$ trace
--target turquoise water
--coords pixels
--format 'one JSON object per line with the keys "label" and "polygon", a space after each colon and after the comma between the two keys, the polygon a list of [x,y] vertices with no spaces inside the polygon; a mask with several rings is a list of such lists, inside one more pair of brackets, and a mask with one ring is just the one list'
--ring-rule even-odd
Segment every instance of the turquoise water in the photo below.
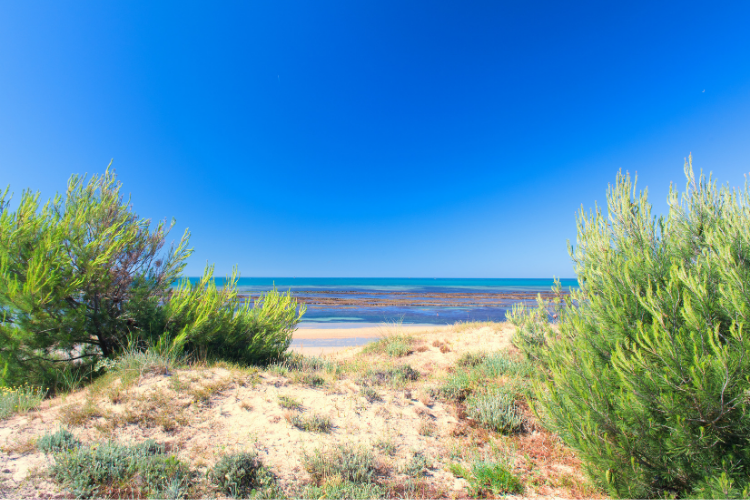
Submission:
{"label": "turquoise water", "polygon": [[[460,321],[504,321],[508,310],[517,302],[534,302],[537,293],[550,291],[554,283],[554,279],[462,278],[319,278],[271,277],[265,278],[241,278],[238,283],[239,291],[251,298],[274,287],[281,291],[289,291],[301,300],[322,297],[338,301],[342,304],[309,305],[301,326],[336,327],[347,325],[388,323],[398,321],[408,324],[450,324]],[[491,295],[514,293],[516,298],[490,301],[480,298]],[[576,279],[561,279],[561,286],[566,290],[577,286]],[[221,286],[225,279],[217,279],[217,285]],[[190,278],[194,283],[199,278]]]}
{"label": "turquoise water", "polygon": [[[280,290],[301,290],[306,289],[376,291],[426,291],[442,293],[457,292],[535,292],[549,291],[554,283],[554,279],[498,278],[306,278],[284,277],[271,277],[267,278],[240,278],[238,284],[240,290],[253,291],[263,291],[271,289],[274,285]],[[577,281],[573,279],[560,279],[561,283],[564,289],[577,286]],[[224,278],[217,278],[217,285],[224,282]],[[194,282],[200,278],[189,278]]]}

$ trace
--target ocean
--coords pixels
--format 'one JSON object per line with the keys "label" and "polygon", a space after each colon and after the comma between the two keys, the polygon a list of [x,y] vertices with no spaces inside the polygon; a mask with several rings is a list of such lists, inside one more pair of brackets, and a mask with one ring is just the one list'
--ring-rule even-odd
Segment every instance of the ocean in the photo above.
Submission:
{"label": "ocean", "polygon": [[[248,300],[275,287],[280,291],[289,291],[308,307],[299,326],[309,328],[320,327],[331,328],[399,322],[406,324],[424,324],[435,325],[450,324],[460,321],[504,321],[506,312],[517,302],[533,303],[538,294],[548,295],[554,283],[553,279],[517,279],[495,278],[489,279],[445,278],[307,278],[282,277],[278,278],[240,278],[238,285],[241,294]],[[564,291],[577,287],[576,279],[560,279]],[[217,284],[221,286],[225,280],[217,278]]]}

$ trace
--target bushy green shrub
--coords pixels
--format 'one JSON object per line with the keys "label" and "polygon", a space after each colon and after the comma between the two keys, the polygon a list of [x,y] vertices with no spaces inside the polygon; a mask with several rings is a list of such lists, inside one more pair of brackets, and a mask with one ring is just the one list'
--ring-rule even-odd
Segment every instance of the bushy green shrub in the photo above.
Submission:
{"label": "bushy green shrub", "polygon": [[[653,219],[646,192],[637,194],[629,176],[620,174],[607,195],[608,218],[598,209],[579,216],[577,246],[571,250],[580,288],[572,292],[571,300],[558,304],[559,325],[544,324],[550,314],[544,303],[536,313],[538,339],[518,343],[545,366],[550,378],[536,390],[539,416],[580,455],[591,477],[615,496],[648,498],[673,495],[723,496],[747,495],[750,458],[750,414],[747,401],[750,393],[750,336],[747,329],[750,316],[750,200],[749,188],[734,190],[693,174],[691,162],[686,162],[687,190],[681,197],[671,188],[668,216]],[[523,311],[516,311],[516,321],[523,326]]]}
{"label": "bushy green shrub", "polygon": [[36,444],[38,449],[44,453],[55,453],[70,450],[79,447],[81,443],[72,433],[65,429],[61,429],[51,434],[46,434],[39,439]]}
{"label": "bushy green shrub", "polygon": [[275,477],[268,468],[264,466],[255,452],[242,452],[234,454],[225,455],[214,465],[209,474],[210,478],[220,491],[235,498],[257,498],[261,497],[278,498],[278,488]]}
{"label": "bushy green shrub", "polygon": [[277,358],[287,349],[294,329],[304,311],[290,295],[271,291],[252,303],[238,297],[236,270],[219,289],[213,277],[213,268],[208,266],[197,284],[184,279],[174,287],[192,251],[188,246],[189,233],[185,232],[179,243],[165,252],[163,247],[171,226],[161,222],[152,227],[150,220],[138,217],[120,194],[121,185],[109,169],[101,176],[94,176],[87,181],[79,176],[71,176],[65,196],[58,195],[41,207],[38,195],[25,190],[16,209],[11,211],[7,188],[0,196],[0,364],[0,387],[26,382],[55,389],[61,372],[68,373],[72,366],[88,370],[101,358],[111,358],[128,345],[157,347],[161,350],[180,350],[192,355],[225,359],[246,363],[261,363]]}
{"label": "bushy green shrub", "polygon": [[[82,446],[55,453],[51,471],[53,478],[79,498],[100,497],[104,495],[118,497],[125,495],[129,497],[154,496],[161,498],[183,498],[187,495],[191,476],[188,467],[173,455],[166,454],[164,448],[149,440],[142,443],[128,446],[109,441],[88,446]],[[141,479],[137,482],[132,480],[136,477]]]}
{"label": "bushy green shrub", "polygon": [[490,429],[507,434],[518,430],[521,426],[523,422],[523,418],[519,414],[516,407],[514,395],[508,391],[501,388],[482,394],[474,394],[467,398],[465,402],[467,415],[483,426]]}

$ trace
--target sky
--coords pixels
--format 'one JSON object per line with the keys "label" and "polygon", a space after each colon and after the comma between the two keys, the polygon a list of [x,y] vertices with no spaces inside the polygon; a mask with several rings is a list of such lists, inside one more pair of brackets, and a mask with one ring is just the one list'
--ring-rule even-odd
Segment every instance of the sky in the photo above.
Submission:
{"label": "sky", "polygon": [[576,211],[604,202],[606,189],[620,169],[638,174],[640,187],[647,187],[656,211],[664,211],[670,182],[684,188],[683,159],[692,152],[695,165],[723,183],[742,185],[750,164],[750,2],[589,2],[297,1],[180,2],[114,1],[40,2],[0,2],[0,183],[18,195],[27,187],[48,198],[63,190],[71,173],[103,173],[110,160],[138,215],[154,220],[176,218],[170,241],[189,228],[194,251],[185,274],[200,275],[206,263],[215,263],[217,275],[226,275],[237,264],[242,276],[353,277],[575,277],[566,241],[576,242]]}

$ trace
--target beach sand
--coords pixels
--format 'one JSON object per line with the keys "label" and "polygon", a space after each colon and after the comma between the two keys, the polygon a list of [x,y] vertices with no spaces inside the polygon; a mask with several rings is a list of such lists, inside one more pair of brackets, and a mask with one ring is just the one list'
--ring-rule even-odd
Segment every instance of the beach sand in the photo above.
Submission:
{"label": "beach sand", "polygon": [[290,349],[306,355],[328,355],[352,347],[364,345],[390,335],[399,334],[409,335],[427,333],[439,333],[451,328],[450,326],[428,325],[407,325],[389,324],[360,326],[356,324],[343,325],[328,327],[308,326],[299,328],[295,331]]}

